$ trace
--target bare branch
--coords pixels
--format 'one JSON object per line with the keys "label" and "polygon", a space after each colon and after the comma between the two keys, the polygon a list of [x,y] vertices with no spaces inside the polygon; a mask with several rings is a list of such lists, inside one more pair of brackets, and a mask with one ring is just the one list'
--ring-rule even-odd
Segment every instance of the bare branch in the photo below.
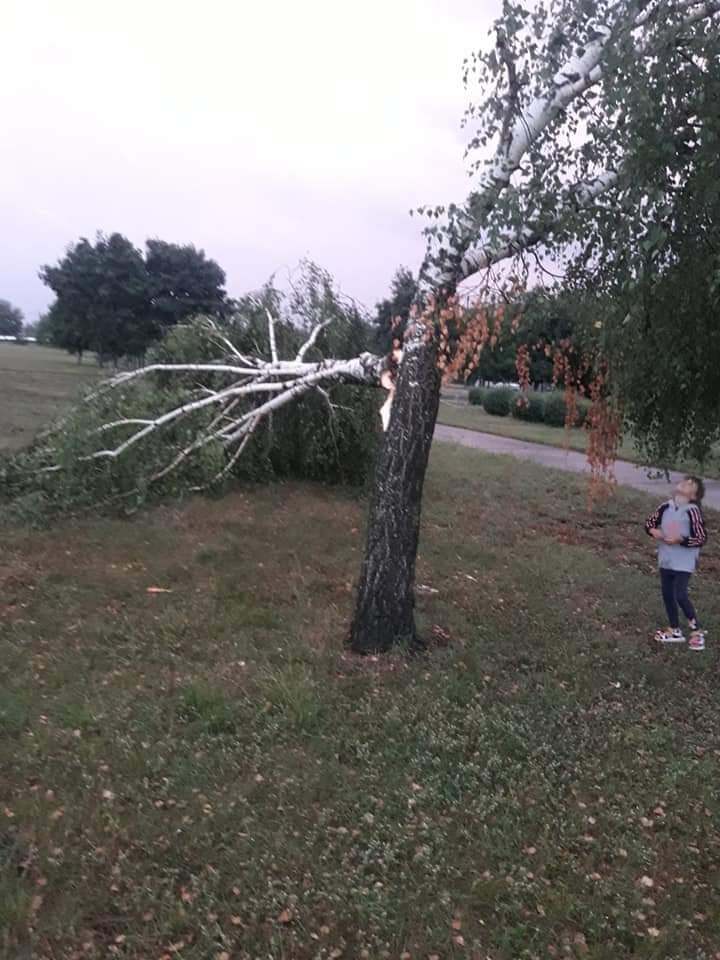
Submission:
{"label": "bare branch", "polygon": [[318,324],[313,328],[309,337],[301,347],[296,357],[296,362],[301,362],[308,351],[314,346],[321,331],[327,327],[332,321],[332,317]]}
{"label": "bare branch", "polygon": [[[318,384],[346,379],[359,379],[350,372],[356,368],[360,357],[347,361],[334,361],[332,367],[324,363],[317,365],[316,371],[300,378],[291,384],[282,384],[283,392],[272,398],[238,419],[232,432],[223,431],[227,443],[231,444],[246,432],[246,425],[250,420],[264,417],[300,396]],[[380,380],[380,371],[378,367],[378,380]],[[373,358],[381,363],[380,358]]]}
{"label": "bare branch", "polygon": [[[195,401],[181,405],[149,421],[143,421],[144,426],[115,448],[100,450],[81,459],[116,459],[149,434],[189,414],[229,399],[265,393],[279,394],[250,413],[240,418],[235,424],[244,424],[252,417],[269,413],[298,396],[317,383],[343,379],[358,379],[366,383],[369,375],[366,359],[369,355],[347,361],[336,361],[312,365],[313,370],[292,382],[256,382],[242,386],[232,386]],[[236,432],[225,438],[230,444],[238,437]],[[120,426],[124,421],[117,421],[112,426]],[[377,362],[380,358],[371,358]]]}
{"label": "bare branch", "polygon": [[150,482],[155,482],[161,479],[175,469],[189,456],[197,450],[218,438],[218,434],[214,432],[214,428],[227,417],[232,410],[240,403],[240,398],[236,398],[226,407],[219,413],[209,425],[206,432],[193,442],[180,451],[177,455],[167,466],[156,473],[150,478]]}
{"label": "bare branch", "polygon": [[206,324],[211,332],[212,339],[220,345],[224,346],[232,356],[234,356],[247,365],[252,365],[252,361],[239,351],[235,345],[225,336],[221,333],[215,321],[211,318],[206,318]]}
{"label": "bare branch", "polygon": [[520,84],[518,79],[516,65],[507,43],[507,38],[503,32],[497,31],[496,48],[508,74],[507,92],[505,98],[505,108],[501,126],[500,141],[507,142],[513,115],[519,111],[519,102]]}
{"label": "bare branch", "polygon": [[98,428],[94,433],[104,433],[116,428],[123,426],[135,425],[148,426],[155,422],[149,419],[135,419],[129,418],[127,419],[121,419],[104,424]]}
{"label": "bare branch", "polygon": [[275,331],[275,324],[274,319],[270,310],[266,308],[265,312],[268,320],[269,337],[271,356],[271,360],[273,364],[278,364],[278,358]]}
{"label": "bare branch", "polygon": [[207,363],[177,364],[155,363],[130,371],[123,372],[101,383],[99,387],[84,398],[86,402],[92,401],[108,390],[125,385],[134,380],[157,372],[180,373],[195,372],[216,373],[229,373],[239,376],[258,376],[258,367],[243,368],[235,365]]}
{"label": "bare branch", "polygon": [[[275,358],[270,362],[238,356],[242,364],[208,363],[155,364],[115,376],[86,398],[87,403],[154,373],[162,372],[170,376],[191,373],[214,374],[227,382],[213,390],[203,385],[187,390],[184,402],[156,416],[117,418],[101,425],[93,433],[101,435],[125,428],[135,428],[121,442],[79,457],[79,461],[116,460],[153,434],[195,413],[217,407],[218,411],[210,422],[199,428],[197,438],[176,453],[169,463],[150,477],[150,482],[158,481],[169,474],[194,453],[211,442],[219,442],[230,451],[240,442],[240,449],[233,451],[229,463],[219,476],[225,475],[245,447],[245,441],[263,419],[276,410],[312,389],[322,389],[322,384],[337,382],[353,382],[378,386],[385,363],[384,358],[368,353],[346,360],[324,360],[319,362],[283,361],[278,359],[274,335],[270,346]],[[62,468],[58,464],[43,468],[40,473],[52,473]],[[247,403],[270,396],[248,410]],[[245,401],[245,409],[237,409]]]}
{"label": "bare branch", "polygon": [[[196,373],[208,373],[229,374],[241,378],[246,378],[246,382],[263,380],[271,372],[273,376],[295,378],[314,371],[320,366],[317,362],[281,361],[271,364],[256,359],[253,366],[245,367],[220,363],[156,363],[131,371],[121,373],[101,383],[99,387],[84,398],[86,402],[92,401],[109,390],[124,386],[134,380],[159,372],[170,374]],[[365,382],[371,382],[363,371],[372,369],[374,362],[378,362],[382,359],[367,353],[355,358],[356,364],[350,377]],[[329,370],[337,360],[319,362],[329,364]]]}
{"label": "bare branch", "polygon": [[251,422],[247,431],[243,439],[238,448],[225,466],[204,486],[196,486],[192,488],[195,492],[199,492],[219,482],[231,472],[244,451],[259,421],[257,420]]}
{"label": "bare branch", "polygon": [[523,251],[531,248],[549,237],[554,227],[571,205],[576,209],[588,206],[596,199],[617,185],[619,177],[616,171],[605,171],[589,181],[583,181],[568,188],[566,207],[558,210],[554,221],[537,226],[527,225],[505,237],[500,246],[493,246],[483,243],[478,244],[467,251],[461,263],[461,277],[466,278],[479,271],[514,256]]}

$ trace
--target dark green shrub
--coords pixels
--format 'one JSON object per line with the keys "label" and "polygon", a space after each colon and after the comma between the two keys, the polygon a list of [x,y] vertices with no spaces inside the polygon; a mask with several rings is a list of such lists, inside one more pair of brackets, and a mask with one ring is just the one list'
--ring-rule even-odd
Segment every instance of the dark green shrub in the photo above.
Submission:
{"label": "dark green shrub", "polygon": [[505,416],[509,415],[512,404],[516,396],[515,392],[505,388],[495,388],[488,391],[483,401],[483,405],[485,410],[488,414],[500,416]]}
{"label": "dark green shrub", "polygon": [[[547,425],[560,427],[564,427],[566,423],[567,411],[564,391],[554,391],[546,395],[544,421]],[[576,399],[576,414],[573,426],[578,427],[583,425],[590,407],[590,402],[579,395]]]}
{"label": "dark green shrub", "polygon": [[538,423],[544,421],[544,412],[545,408],[543,395],[536,392],[530,392],[525,396],[519,395],[512,405],[512,414],[515,418],[526,421]]}
{"label": "dark green shrub", "polygon": [[482,406],[487,392],[485,388],[480,386],[474,386],[470,388],[468,395],[468,400],[469,404],[474,405]]}
{"label": "dark green shrub", "polygon": [[586,398],[582,397],[578,397],[577,402],[577,414],[576,425],[580,427],[584,426],[591,406],[590,401]]}
{"label": "dark green shrub", "polygon": [[544,421],[546,425],[557,427],[564,427],[566,418],[566,408],[564,392],[557,390],[547,394],[544,403]]}

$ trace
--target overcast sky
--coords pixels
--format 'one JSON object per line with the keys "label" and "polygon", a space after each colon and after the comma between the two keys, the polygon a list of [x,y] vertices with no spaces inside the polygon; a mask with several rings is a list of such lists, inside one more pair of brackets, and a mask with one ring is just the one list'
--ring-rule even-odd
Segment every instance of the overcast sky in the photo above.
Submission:
{"label": "overcast sky", "polygon": [[33,321],[51,299],[36,275],[40,264],[57,261],[69,243],[100,230],[122,232],[140,247],[148,236],[200,246],[226,270],[230,294],[240,294],[308,255],[331,270],[345,292],[371,305],[385,293],[397,264],[416,267],[422,252],[419,221],[408,216],[410,206],[462,199],[468,188],[460,123],[467,96],[460,77],[463,57],[484,45],[501,0],[192,0],[0,0],[3,53],[0,58],[0,238],[0,298],[10,299]]}

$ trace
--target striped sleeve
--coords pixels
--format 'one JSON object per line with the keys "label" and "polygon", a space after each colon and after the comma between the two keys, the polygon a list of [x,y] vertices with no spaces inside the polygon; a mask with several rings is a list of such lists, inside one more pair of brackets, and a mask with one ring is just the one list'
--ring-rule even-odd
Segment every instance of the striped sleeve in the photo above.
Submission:
{"label": "striped sleeve", "polygon": [[651,531],[660,527],[663,513],[667,506],[667,504],[663,503],[645,520],[645,530],[648,535],[651,535]]}
{"label": "striped sleeve", "polygon": [[693,547],[700,547],[704,546],[707,540],[707,536],[702,511],[699,506],[693,505],[689,509],[690,531],[690,535],[682,541],[684,546]]}

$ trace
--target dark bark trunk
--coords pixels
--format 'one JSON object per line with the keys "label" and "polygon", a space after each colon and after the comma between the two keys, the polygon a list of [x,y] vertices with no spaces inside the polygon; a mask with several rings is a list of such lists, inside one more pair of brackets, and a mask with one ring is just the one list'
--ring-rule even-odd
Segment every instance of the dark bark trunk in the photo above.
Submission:
{"label": "dark bark trunk", "polygon": [[414,586],[423,486],[439,403],[440,381],[434,342],[408,349],[400,365],[389,425],[378,459],[370,508],[366,548],[350,636],[350,649],[361,654],[383,652],[398,644],[420,646],[414,619]]}

